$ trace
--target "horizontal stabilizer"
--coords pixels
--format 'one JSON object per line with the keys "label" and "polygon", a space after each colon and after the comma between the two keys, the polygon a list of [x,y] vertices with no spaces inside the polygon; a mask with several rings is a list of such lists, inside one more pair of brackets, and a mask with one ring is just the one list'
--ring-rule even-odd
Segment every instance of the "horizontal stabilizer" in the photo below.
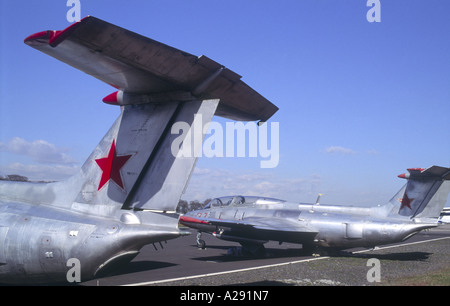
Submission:
{"label": "horizontal stabilizer", "polygon": [[25,43],[78,69],[103,81],[128,94],[146,95],[149,101],[155,100],[150,95],[162,96],[161,94],[176,92],[187,92],[199,99],[220,99],[220,103],[216,111],[216,115],[236,120],[251,121],[266,121],[276,112],[278,108],[242,81],[241,76],[205,56],[198,57],[153,40],[94,17],[89,16],[61,31],[45,31],[34,34],[25,39]]}
{"label": "horizontal stabilizer", "polygon": [[408,179],[412,178],[417,179],[429,179],[446,180],[450,180],[450,168],[443,167],[439,166],[433,166],[426,169],[420,168],[411,168],[407,169],[408,173],[398,175],[399,178],[403,178]]}

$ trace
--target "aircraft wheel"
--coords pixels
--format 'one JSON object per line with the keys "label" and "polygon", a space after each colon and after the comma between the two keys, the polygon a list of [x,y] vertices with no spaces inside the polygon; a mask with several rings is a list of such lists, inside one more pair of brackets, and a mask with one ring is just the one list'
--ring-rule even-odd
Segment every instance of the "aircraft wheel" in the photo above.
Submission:
{"label": "aircraft wheel", "polygon": [[206,247],[206,242],[203,240],[201,239],[197,241],[197,246],[200,250],[201,247],[201,249],[205,249]]}

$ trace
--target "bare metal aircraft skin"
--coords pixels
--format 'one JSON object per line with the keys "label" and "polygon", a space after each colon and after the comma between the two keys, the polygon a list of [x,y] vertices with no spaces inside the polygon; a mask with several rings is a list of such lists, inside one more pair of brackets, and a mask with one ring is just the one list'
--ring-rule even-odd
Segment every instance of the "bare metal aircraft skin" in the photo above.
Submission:
{"label": "bare metal aircraft skin", "polygon": [[416,168],[408,169],[408,173],[399,175],[400,178],[408,179],[405,185],[387,204],[374,207],[363,207],[328,205],[317,204],[299,204],[271,198],[236,196],[217,198],[210,201],[203,209],[190,212],[180,217],[180,223],[198,230],[199,234],[197,241],[199,247],[204,247],[204,242],[200,237],[203,232],[211,234],[220,239],[241,243],[243,254],[260,255],[264,254],[264,242],[273,241],[299,243],[308,251],[319,249],[346,249],[356,247],[373,247],[405,240],[422,230],[438,226],[438,219],[450,191],[450,168],[434,166],[427,169]]}
{"label": "bare metal aircraft skin", "polygon": [[[195,117],[201,118],[203,126],[211,121],[213,114],[236,120],[253,120],[266,121],[279,109],[239,79],[239,75],[204,56],[198,57],[168,46],[93,17],[87,17],[62,31],[45,31],[34,34],[25,39],[26,44],[113,86],[119,90],[103,99],[106,103],[120,106],[120,115],[76,175],[66,181],[51,183],[0,182],[0,283],[38,283],[63,282],[74,276],[78,270],[70,270],[78,260],[81,281],[93,278],[118,264],[130,261],[144,245],[168,240],[188,233],[178,228],[178,218],[168,213],[174,211],[185,188],[195,164],[196,157],[179,157],[171,145],[175,137],[182,137],[171,133],[171,126],[176,122],[186,122],[191,128]],[[202,143],[197,141],[191,146],[194,153]]]}

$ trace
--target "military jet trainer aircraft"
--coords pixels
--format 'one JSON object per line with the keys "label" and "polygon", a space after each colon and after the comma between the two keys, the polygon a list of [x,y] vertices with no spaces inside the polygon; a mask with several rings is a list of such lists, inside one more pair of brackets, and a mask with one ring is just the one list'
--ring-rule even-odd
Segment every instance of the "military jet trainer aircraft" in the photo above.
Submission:
{"label": "military jet trainer aircraft", "polygon": [[[188,123],[191,128],[197,114],[201,115],[203,127],[211,121],[214,114],[235,120],[254,121],[266,121],[279,109],[241,81],[242,77],[205,56],[194,56],[93,17],[87,17],[62,31],[45,31],[34,34],[25,39],[26,44],[68,64],[113,86],[120,91],[105,97],[104,102],[120,106],[121,114],[76,175],[64,182],[48,183],[32,183],[0,182],[0,283],[36,283],[65,282],[67,274],[76,279],[77,260],[81,281],[93,278],[114,265],[130,261],[144,245],[178,237],[187,233],[178,228],[178,217],[171,218],[166,212],[174,211],[195,164],[196,157],[179,157],[174,149],[171,144],[178,135],[171,133],[171,126],[178,121]],[[203,143],[191,139],[193,151]]]}
{"label": "military jet trainer aircraft", "polygon": [[210,201],[203,209],[190,212],[180,217],[180,223],[198,230],[197,243],[199,247],[205,247],[205,242],[200,238],[203,231],[220,239],[237,242],[242,245],[241,255],[264,255],[264,243],[271,241],[298,243],[308,252],[315,252],[319,249],[340,250],[356,247],[373,247],[405,240],[422,230],[438,226],[438,219],[450,191],[450,168],[434,166],[427,169],[416,168],[408,169],[408,173],[399,175],[400,178],[408,179],[406,185],[385,205],[374,207],[337,206],[316,204],[299,204],[271,198],[237,196],[217,198]]}

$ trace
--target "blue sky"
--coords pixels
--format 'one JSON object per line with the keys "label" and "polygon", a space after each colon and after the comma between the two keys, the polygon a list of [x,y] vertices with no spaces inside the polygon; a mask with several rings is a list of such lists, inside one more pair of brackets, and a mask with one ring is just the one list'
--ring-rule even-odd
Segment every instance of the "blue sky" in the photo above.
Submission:
{"label": "blue sky", "polygon": [[[205,55],[243,76],[243,81],[281,108],[270,120],[280,124],[280,161],[275,169],[260,169],[260,158],[200,158],[184,198],[190,200],[232,194],[262,194],[296,201],[313,202],[320,191],[323,203],[375,205],[388,201],[405,182],[396,176],[411,167],[450,166],[450,17],[450,2],[446,0],[381,0],[381,23],[368,23],[366,0],[249,0],[117,1],[81,0],[81,16],[92,15],[195,55]],[[25,45],[23,39],[33,33],[48,29],[61,30],[70,25],[66,18],[67,8],[65,0],[20,1],[0,0],[0,174],[20,173],[34,179],[64,179],[79,168],[118,115],[120,109],[102,103],[101,99],[115,90],[111,87]],[[213,119],[224,124],[220,117]]]}

